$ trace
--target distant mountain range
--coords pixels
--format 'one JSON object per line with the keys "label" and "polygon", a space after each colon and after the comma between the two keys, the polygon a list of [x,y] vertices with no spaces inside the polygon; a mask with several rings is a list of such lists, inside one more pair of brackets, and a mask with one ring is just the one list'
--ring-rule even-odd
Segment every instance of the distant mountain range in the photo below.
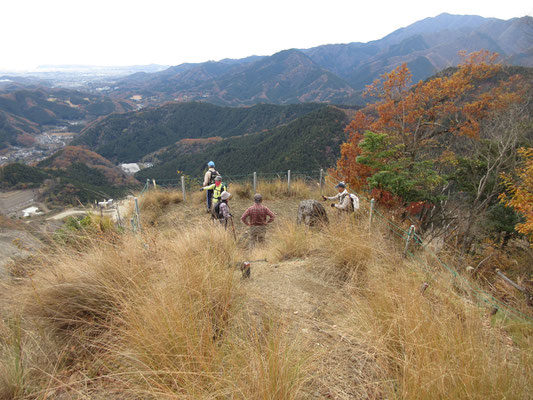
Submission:
{"label": "distant mountain range", "polygon": [[[283,105],[261,104],[249,107],[233,107],[219,106],[204,102],[172,103],[135,112],[109,115],[83,130],[73,143],[87,147],[114,162],[151,162],[155,166],[141,170],[135,178],[175,179],[177,170],[196,176],[203,170],[207,161],[213,159],[225,174],[240,174],[254,171],[273,172],[289,169],[304,170],[324,168],[334,165],[340,151],[340,145],[346,138],[345,128],[355,113],[357,106],[345,106],[314,103]],[[501,73],[477,84],[487,90],[512,75],[521,75],[525,83],[533,80],[533,68],[516,66],[502,68]],[[448,68],[433,76],[438,77],[452,72],[455,68]]]}
{"label": "distant mountain range", "polygon": [[319,102],[349,104],[363,104],[360,95],[364,87],[382,74],[405,62],[413,74],[413,81],[424,79],[444,68],[456,65],[460,61],[459,51],[471,52],[483,49],[499,53],[504,62],[516,65],[533,66],[533,18],[526,17],[503,20],[477,16],[442,14],[436,17],[425,19],[395,31],[381,39],[365,43],[335,44],[300,50],[296,49],[285,50],[268,57],[255,56],[237,60],[225,60],[195,64],[183,64],[155,73],[140,72],[119,80],[113,84],[112,95],[121,97],[142,96],[146,104],[157,104],[167,100],[187,101],[200,100],[222,105],[250,105],[260,103],[286,104],[308,102]]}

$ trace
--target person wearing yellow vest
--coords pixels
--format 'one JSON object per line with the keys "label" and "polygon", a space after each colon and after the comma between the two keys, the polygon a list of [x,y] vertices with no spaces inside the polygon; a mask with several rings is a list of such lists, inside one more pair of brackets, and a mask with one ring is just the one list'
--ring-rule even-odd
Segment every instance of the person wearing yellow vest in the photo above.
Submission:
{"label": "person wearing yellow vest", "polygon": [[208,190],[213,190],[212,206],[212,210],[216,209],[215,208],[215,205],[220,201],[222,192],[226,191],[227,189],[226,185],[222,182],[222,178],[219,174],[215,179],[215,183],[211,185],[205,186],[200,189],[201,191]]}

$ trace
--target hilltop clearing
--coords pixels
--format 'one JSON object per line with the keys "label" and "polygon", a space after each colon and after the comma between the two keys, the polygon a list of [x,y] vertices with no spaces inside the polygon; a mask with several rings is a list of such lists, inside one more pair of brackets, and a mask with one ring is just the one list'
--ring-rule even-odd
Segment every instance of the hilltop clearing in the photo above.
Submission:
{"label": "hilltop clearing", "polygon": [[[32,397],[77,398],[179,399],[188,398],[289,399],[473,398],[528,398],[533,380],[533,330],[528,324],[481,307],[467,287],[430,263],[404,258],[385,227],[376,222],[369,233],[367,216],[363,213],[359,219],[339,221],[330,211],[331,226],[309,231],[294,224],[297,200],[319,195],[304,185],[296,184],[290,197],[277,185],[260,184],[266,203],[277,215],[265,246],[250,250],[243,245],[244,227],[236,218],[237,244],[230,232],[210,223],[204,209],[204,195],[189,192],[185,203],[176,192],[146,192],[141,199],[142,235],[120,234],[98,217],[84,223],[85,229],[79,241],[68,242],[27,270],[28,277],[6,286],[0,340],[3,349],[0,373],[0,392],[4,399]],[[250,204],[249,188],[234,186],[235,199],[229,202],[236,217]],[[245,261],[252,261],[251,279],[242,279],[238,268]]]}

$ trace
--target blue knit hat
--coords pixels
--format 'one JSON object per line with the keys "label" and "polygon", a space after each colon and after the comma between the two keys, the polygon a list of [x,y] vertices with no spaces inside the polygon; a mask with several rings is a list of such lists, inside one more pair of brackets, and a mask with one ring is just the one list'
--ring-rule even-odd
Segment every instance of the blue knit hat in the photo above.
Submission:
{"label": "blue knit hat", "polygon": [[213,161],[209,161],[207,165],[209,166],[207,167],[215,167],[215,163]]}

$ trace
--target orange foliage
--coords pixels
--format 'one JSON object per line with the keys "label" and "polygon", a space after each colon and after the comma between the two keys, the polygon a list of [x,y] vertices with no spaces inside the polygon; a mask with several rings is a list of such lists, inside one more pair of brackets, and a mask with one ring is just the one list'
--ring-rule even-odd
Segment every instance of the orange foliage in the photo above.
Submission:
{"label": "orange foliage", "polygon": [[188,138],[180,140],[179,143],[185,145],[206,144],[216,143],[217,142],[222,140],[222,137],[211,137],[207,138]]}
{"label": "orange foliage", "polygon": [[525,222],[516,225],[516,230],[528,237],[529,241],[533,244],[533,148],[520,148],[519,153],[523,159],[523,163],[516,169],[516,178],[512,178],[507,175],[503,175],[503,179],[509,195],[504,194],[500,196],[501,201],[506,205],[513,208],[525,218]]}
{"label": "orange foliage", "polygon": [[379,101],[358,112],[346,129],[349,134],[348,141],[341,146],[341,157],[337,164],[336,174],[347,181],[355,188],[361,188],[373,173],[368,167],[357,163],[356,157],[362,153],[358,145],[366,131],[389,134],[392,144],[402,149],[403,155],[414,161],[438,147],[441,152],[447,150],[436,140],[444,134],[464,135],[473,138],[479,138],[481,121],[495,111],[504,109],[521,100],[521,94],[517,89],[519,82],[517,76],[491,87],[483,82],[494,76],[503,69],[501,65],[496,63],[497,54],[484,51],[480,51],[467,56],[463,54],[463,61],[455,72],[448,76],[437,77],[426,82],[421,81],[411,87],[411,74],[405,63],[383,76],[367,87],[366,95],[377,97]]}
{"label": "orange foliage", "polygon": [[341,145],[341,157],[337,164],[337,170],[332,174],[339,179],[343,179],[355,190],[359,190],[366,185],[366,179],[371,176],[373,172],[371,168],[365,165],[356,162],[356,158],[361,154],[361,150],[358,145],[363,136],[363,131],[358,127],[363,126],[371,122],[371,118],[359,111],[356,114],[353,121],[346,127],[345,132],[349,134],[348,141]]}

